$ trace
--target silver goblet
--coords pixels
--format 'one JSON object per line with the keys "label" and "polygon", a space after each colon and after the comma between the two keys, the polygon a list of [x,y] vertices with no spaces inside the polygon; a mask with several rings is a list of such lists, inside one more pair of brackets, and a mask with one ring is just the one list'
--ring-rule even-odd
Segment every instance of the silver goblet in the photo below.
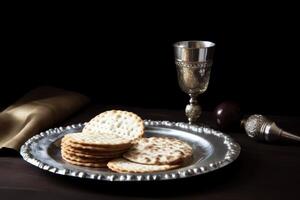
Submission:
{"label": "silver goblet", "polygon": [[181,41],[174,44],[175,56],[175,61],[177,68],[177,74],[179,85],[182,91],[190,95],[190,99],[189,103],[186,107],[185,112],[187,117],[190,124],[197,121],[201,114],[201,108],[197,100],[198,95],[204,93],[207,89],[209,83],[211,68],[213,61],[213,57],[215,45],[214,43],[207,41]]}

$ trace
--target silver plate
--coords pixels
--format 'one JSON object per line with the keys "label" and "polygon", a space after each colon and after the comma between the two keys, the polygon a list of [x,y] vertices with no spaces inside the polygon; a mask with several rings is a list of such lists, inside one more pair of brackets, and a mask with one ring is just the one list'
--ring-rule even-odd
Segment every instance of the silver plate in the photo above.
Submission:
{"label": "silver plate", "polygon": [[140,174],[132,173],[124,174],[116,173],[104,168],[93,168],[76,166],[65,162],[61,157],[60,150],[60,142],[62,137],[68,133],[81,131],[85,124],[77,124],[58,128],[50,129],[35,136],[28,140],[21,148],[20,152],[24,160],[42,169],[58,174],[75,177],[108,181],[150,181],[165,180],[185,178],[206,173],[212,171],[216,170],[229,164],[237,158],[240,152],[240,146],[230,137],[220,132],[209,128],[186,124],[181,122],[157,121],[145,120],[145,133],[146,137],[153,136],[166,136],[175,137],[187,142],[193,147],[193,156],[191,160],[186,163],[183,167],[176,169],[167,171],[152,173],[146,173]]}

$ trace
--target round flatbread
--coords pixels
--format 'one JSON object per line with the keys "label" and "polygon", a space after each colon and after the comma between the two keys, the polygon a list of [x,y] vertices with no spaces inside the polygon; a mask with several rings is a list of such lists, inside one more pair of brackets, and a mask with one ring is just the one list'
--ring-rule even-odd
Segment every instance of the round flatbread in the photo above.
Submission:
{"label": "round flatbread", "polygon": [[95,155],[95,156],[100,155],[98,156],[105,155],[116,155],[116,154],[120,155],[128,151],[126,150],[110,151],[100,151],[96,150],[82,149],[75,148],[67,145],[63,145],[62,144],[61,149],[63,149],[76,153],[82,154]]}
{"label": "round flatbread", "polygon": [[84,158],[73,155],[68,153],[69,152],[63,151],[61,153],[62,157],[64,157],[70,160],[81,162],[86,163],[84,162],[91,163],[102,163],[107,162],[112,159],[106,158]]}
{"label": "round flatbread", "polygon": [[98,168],[105,167],[107,166],[107,162],[99,163],[101,162],[94,163],[96,162],[83,162],[72,160],[67,157],[63,155],[62,154],[62,158],[67,162],[71,164],[77,165],[80,166],[89,167],[93,167]]}
{"label": "round flatbread", "polygon": [[188,144],[182,141],[175,138],[161,137],[152,137],[148,138],[142,138],[127,152],[122,156],[129,160],[137,163],[146,164],[173,164],[180,163],[184,161],[188,158],[192,156],[192,147]]}
{"label": "round flatbread", "polygon": [[115,159],[108,162],[107,167],[113,171],[120,173],[146,173],[162,171],[173,169],[179,167],[179,165],[148,165],[136,163],[132,162],[122,158],[118,158],[120,159]]}
{"label": "round flatbread", "polygon": [[86,133],[80,132],[82,133],[73,133],[65,135],[63,139],[64,141],[67,140],[67,142],[71,145],[76,146],[76,144],[85,146],[89,147],[102,148],[126,148],[130,146],[131,144],[131,140],[123,137],[120,137],[119,135],[107,132],[90,133]]}
{"label": "round flatbread", "polygon": [[65,138],[63,138],[61,144],[62,147],[69,147],[73,149],[75,149],[79,151],[84,151],[88,152],[90,151],[101,152],[105,153],[105,152],[109,153],[110,152],[119,152],[123,151],[123,152],[128,150],[132,145],[131,143],[127,145],[120,146],[100,147],[93,145],[87,145],[74,143],[69,140]]}
{"label": "round flatbread", "polygon": [[143,136],[144,132],[144,124],[142,119],[137,115],[131,112],[124,111],[118,110],[111,110],[102,113],[93,118],[93,119],[86,124],[82,131],[84,133],[94,133],[98,134],[107,133],[114,134],[122,138],[127,141],[128,140],[133,141]]}
{"label": "round flatbread", "polygon": [[85,152],[81,153],[75,152],[66,148],[62,148],[61,151],[70,155],[73,156],[85,159],[85,158],[94,159],[98,159],[111,158],[115,158],[122,157],[122,153],[118,154],[101,154],[95,155],[89,154]]}

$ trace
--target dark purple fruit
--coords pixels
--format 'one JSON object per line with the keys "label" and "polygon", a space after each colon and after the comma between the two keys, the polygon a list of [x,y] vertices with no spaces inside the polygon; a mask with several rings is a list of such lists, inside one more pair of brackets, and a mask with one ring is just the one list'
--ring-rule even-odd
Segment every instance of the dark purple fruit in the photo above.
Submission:
{"label": "dark purple fruit", "polygon": [[239,104],[235,102],[231,101],[225,101],[218,105],[215,109],[214,114],[218,127],[223,130],[228,130],[238,128],[240,123],[241,117],[241,110]]}

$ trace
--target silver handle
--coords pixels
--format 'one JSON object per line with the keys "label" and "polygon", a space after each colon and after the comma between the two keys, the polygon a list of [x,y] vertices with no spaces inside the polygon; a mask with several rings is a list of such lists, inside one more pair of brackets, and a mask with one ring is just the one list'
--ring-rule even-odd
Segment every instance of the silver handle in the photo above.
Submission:
{"label": "silver handle", "polygon": [[285,138],[296,141],[300,142],[300,137],[292,134],[285,131],[282,131],[281,135],[284,139]]}

